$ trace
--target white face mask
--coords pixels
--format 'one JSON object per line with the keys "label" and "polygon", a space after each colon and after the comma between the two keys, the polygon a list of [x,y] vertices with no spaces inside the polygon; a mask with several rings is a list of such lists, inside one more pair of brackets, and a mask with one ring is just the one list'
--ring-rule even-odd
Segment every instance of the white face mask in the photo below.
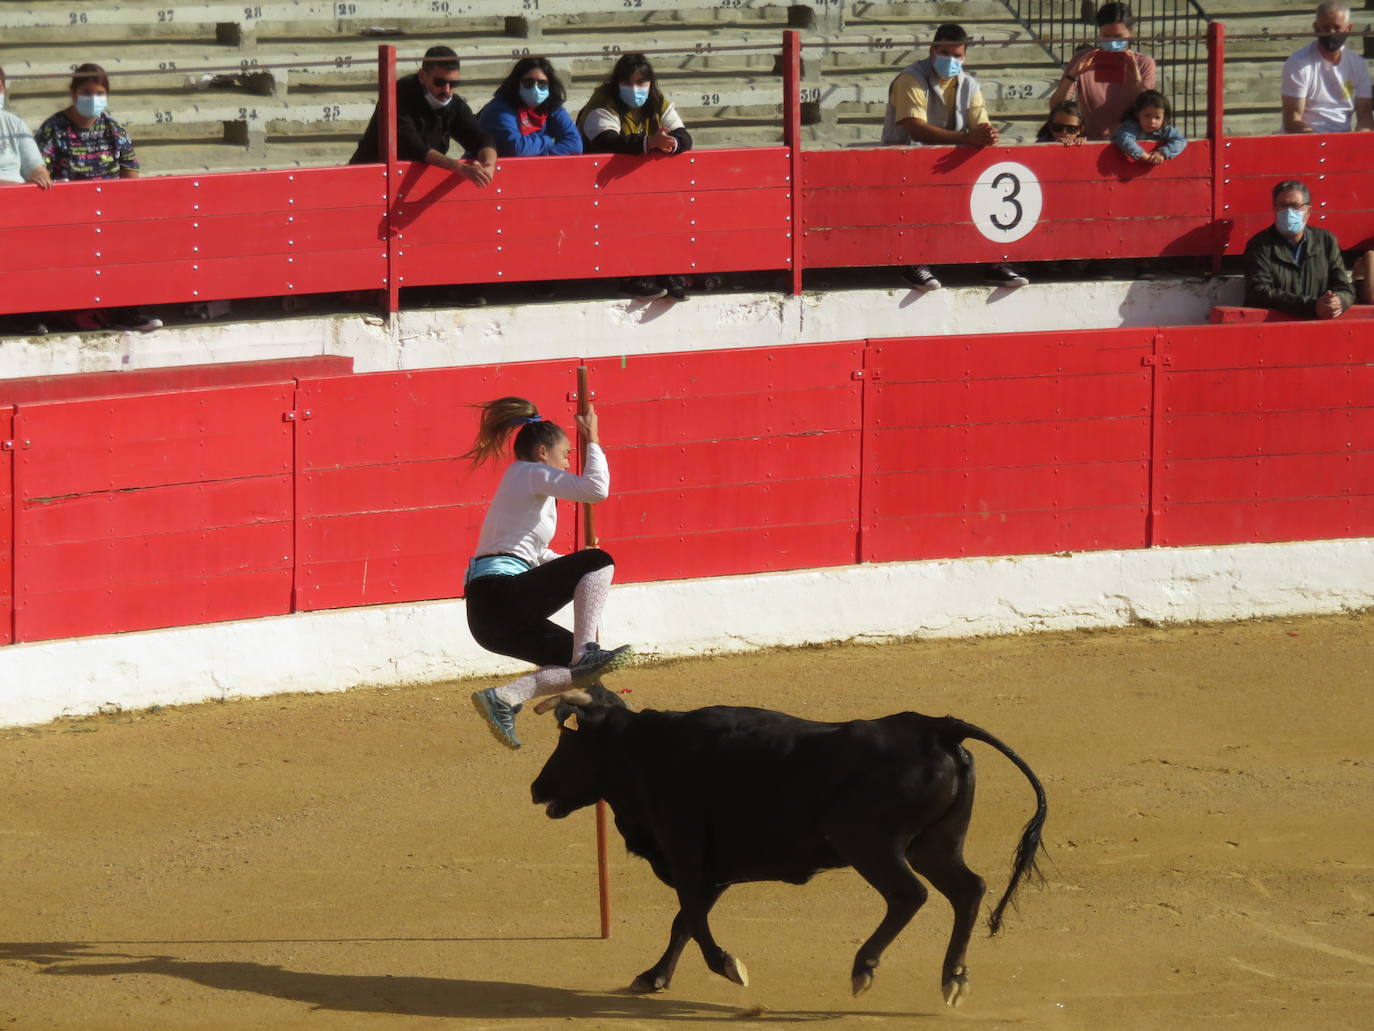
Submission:
{"label": "white face mask", "polygon": [[435,110],[439,110],[448,106],[452,101],[454,94],[451,93],[442,99],[437,98],[427,90],[425,92],[425,98],[430,107]]}

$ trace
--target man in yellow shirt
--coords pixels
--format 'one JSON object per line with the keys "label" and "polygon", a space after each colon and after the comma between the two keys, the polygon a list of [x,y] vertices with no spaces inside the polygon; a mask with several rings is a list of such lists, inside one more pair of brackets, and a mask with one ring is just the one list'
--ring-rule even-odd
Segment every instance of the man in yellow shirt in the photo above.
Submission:
{"label": "man in yellow shirt", "polygon": [[[890,86],[882,138],[884,145],[949,145],[990,146],[998,143],[999,133],[989,120],[978,81],[962,70],[969,38],[962,26],[948,22],[937,29],[927,57],[903,69]],[[1013,287],[1026,285],[1028,280],[1005,263],[988,267],[984,281],[994,286]],[[902,277],[921,291],[939,289],[942,285],[926,264],[903,268]]]}

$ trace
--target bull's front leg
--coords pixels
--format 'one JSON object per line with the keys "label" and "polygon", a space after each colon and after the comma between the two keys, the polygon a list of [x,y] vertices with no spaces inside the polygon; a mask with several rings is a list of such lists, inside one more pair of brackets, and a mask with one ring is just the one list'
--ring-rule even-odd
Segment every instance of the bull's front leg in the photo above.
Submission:
{"label": "bull's front leg", "polygon": [[[662,956],[652,967],[638,975],[630,987],[630,991],[640,993],[651,993],[665,990],[669,987],[681,954],[687,943],[692,937],[692,927],[685,910],[680,909],[673,920],[668,946]],[[710,889],[705,900],[705,907],[708,913],[723,892],[723,887]]]}
{"label": "bull's front leg", "polygon": [[741,986],[748,986],[748,973],[743,963],[731,954],[720,948],[715,941],[709,928],[708,915],[711,906],[719,896],[720,889],[702,884],[695,880],[686,881],[679,876],[676,881],[681,911],[680,918],[685,917],[688,928],[701,949],[705,962],[711,971]]}

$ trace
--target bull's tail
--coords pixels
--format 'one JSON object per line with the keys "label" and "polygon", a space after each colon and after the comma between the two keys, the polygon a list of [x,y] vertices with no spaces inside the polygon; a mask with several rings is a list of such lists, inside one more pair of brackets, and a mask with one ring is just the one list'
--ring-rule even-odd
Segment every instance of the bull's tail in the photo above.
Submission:
{"label": "bull's tail", "polygon": [[1029,879],[1044,880],[1037,861],[1042,848],[1042,832],[1047,814],[1047,802],[1042,785],[1027,763],[1009,747],[993,735],[972,724],[946,716],[943,722],[957,741],[973,739],[993,747],[1009,759],[1026,777],[1035,792],[1037,803],[1036,811],[1024,827],[1016,850],[1011,877],[1006,889],[989,918],[989,932],[995,936],[1000,930],[1005,909],[1011,903],[1022,882]]}

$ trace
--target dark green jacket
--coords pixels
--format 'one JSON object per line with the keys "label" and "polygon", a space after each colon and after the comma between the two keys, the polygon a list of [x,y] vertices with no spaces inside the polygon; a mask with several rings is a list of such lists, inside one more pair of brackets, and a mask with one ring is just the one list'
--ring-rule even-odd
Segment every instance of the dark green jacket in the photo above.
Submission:
{"label": "dark green jacket", "polygon": [[1296,315],[1314,316],[1316,299],[1329,290],[1339,297],[1345,309],[1354,303],[1353,285],[1342,259],[1335,236],[1329,231],[1309,226],[1305,229],[1303,254],[1300,262],[1295,258],[1287,240],[1271,225],[1251,238],[1244,252],[1245,288],[1245,305],[1275,309]]}

